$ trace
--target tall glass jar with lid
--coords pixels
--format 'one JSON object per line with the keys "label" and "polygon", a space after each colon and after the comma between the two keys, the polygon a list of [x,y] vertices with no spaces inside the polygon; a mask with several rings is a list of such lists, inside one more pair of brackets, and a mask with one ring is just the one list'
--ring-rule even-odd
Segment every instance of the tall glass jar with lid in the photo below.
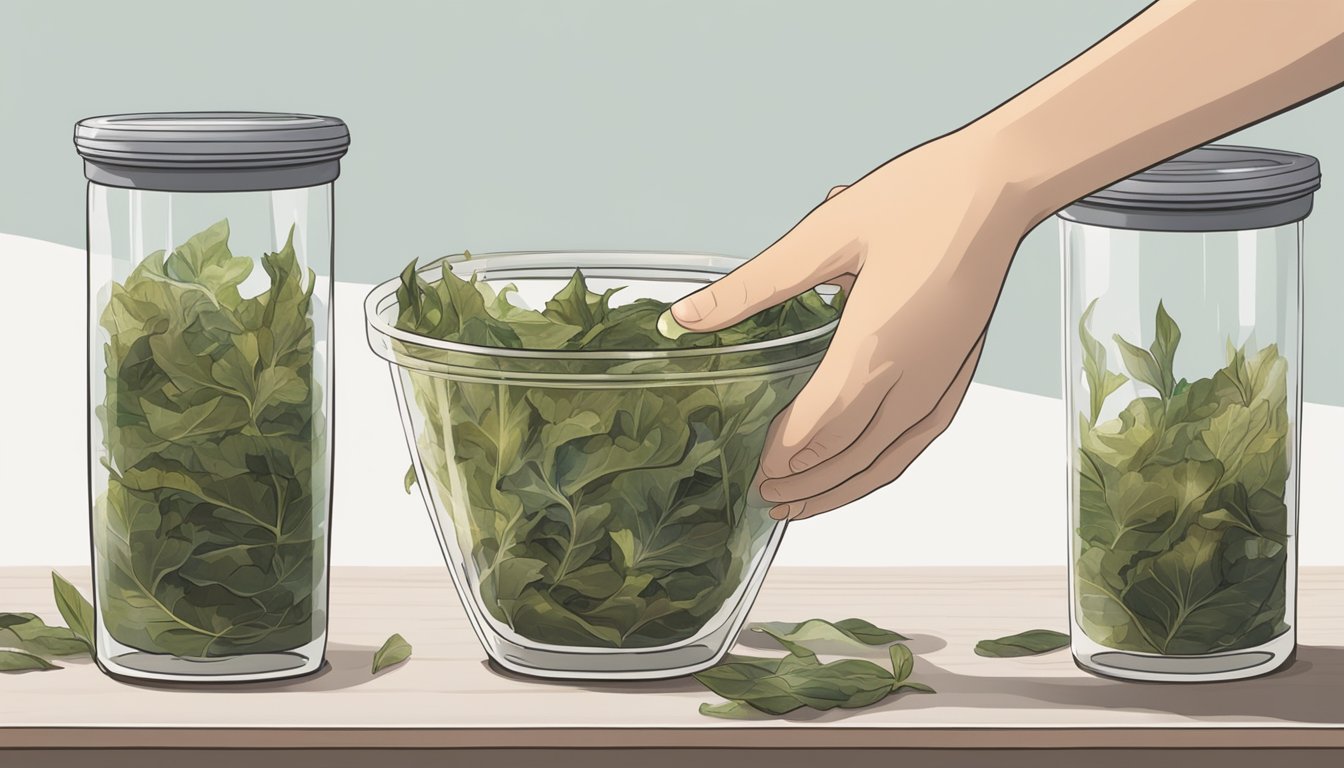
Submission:
{"label": "tall glass jar with lid", "polygon": [[326,640],[328,534],[332,448],[331,405],[332,188],[350,138],[345,124],[331,117],[267,113],[159,113],[94,117],[77,123],[74,139],[88,178],[89,466],[92,519],[96,659],[102,670],[117,676],[163,680],[258,680],[306,674],[321,666]]}
{"label": "tall glass jar with lid", "polygon": [[1170,681],[1229,680],[1272,672],[1291,658],[1295,645],[1296,544],[1300,394],[1302,229],[1321,179],[1317,161],[1306,155],[1238,146],[1213,145],[1195,149],[1100,191],[1061,211],[1065,294],[1065,388],[1068,410],[1071,647],[1078,665],[1095,673],[1126,679]]}

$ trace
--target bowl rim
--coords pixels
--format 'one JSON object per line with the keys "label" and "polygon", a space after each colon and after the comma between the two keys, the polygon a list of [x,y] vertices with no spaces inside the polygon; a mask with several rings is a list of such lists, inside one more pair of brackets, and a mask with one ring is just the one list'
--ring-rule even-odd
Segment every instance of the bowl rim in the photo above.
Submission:
{"label": "bowl rim", "polygon": [[[807,342],[833,333],[839,322],[838,318],[811,330],[758,342],[717,347],[681,348],[666,350],[544,350],[495,347],[442,340],[399,329],[382,317],[389,300],[395,302],[395,293],[401,282],[399,275],[375,286],[366,297],[364,307],[367,328],[385,337],[422,347],[480,357],[570,361],[614,360],[618,361],[663,360],[719,356],[762,351]],[[586,249],[582,250],[532,250],[450,254],[436,258],[416,268],[418,274],[441,268],[444,263],[452,264],[495,260],[556,259],[595,256],[669,257],[702,261],[699,265],[680,262],[663,267],[630,265],[618,268],[650,272],[697,272],[720,277],[731,270],[711,267],[711,263],[722,262],[740,265],[748,259],[715,253],[625,249],[607,250]],[[514,269],[553,269],[566,265],[558,263],[553,266],[519,266]],[[573,269],[583,269],[583,264],[571,262]]]}

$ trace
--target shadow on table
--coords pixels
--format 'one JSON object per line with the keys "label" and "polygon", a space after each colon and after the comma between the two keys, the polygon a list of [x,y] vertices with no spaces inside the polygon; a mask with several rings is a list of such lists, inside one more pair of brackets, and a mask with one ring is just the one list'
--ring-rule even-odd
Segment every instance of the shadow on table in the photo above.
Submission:
{"label": "shadow on table", "polygon": [[389,667],[375,675],[371,674],[372,658],[378,647],[336,643],[329,643],[323,667],[313,675],[286,685],[281,680],[273,684],[276,690],[317,691],[328,691],[352,688],[372,681],[397,670],[398,666]]}
{"label": "shadow on table", "polygon": [[[629,693],[648,694],[690,692],[698,692],[712,697],[705,687],[690,676],[639,681],[551,680],[523,675],[509,671],[492,660],[482,660],[483,666],[493,674],[503,678],[528,684],[613,693]],[[768,636],[761,633],[743,629],[733,650],[737,655],[754,655],[753,651],[761,651],[766,655],[780,655],[780,645]],[[930,635],[913,635],[906,644],[917,654],[928,653],[945,647],[946,641]],[[887,664],[887,650],[884,646],[876,649],[870,656],[875,662]],[[856,655],[851,647],[836,649],[850,656]],[[857,655],[867,657],[867,653]]]}
{"label": "shadow on table", "polygon": [[513,672],[504,668],[494,661],[488,659],[482,661],[482,665],[493,674],[503,678],[532,685],[613,693],[640,693],[649,694],[700,691],[705,691],[704,687],[690,676],[686,676],[654,680],[612,681],[590,680],[556,680],[534,677]]}
{"label": "shadow on table", "polygon": [[1344,677],[1344,646],[1298,646],[1295,661],[1277,673],[1256,679],[1228,682],[1191,684],[1125,682],[1089,676],[1079,677],[983,676],[958,674],[918,660],[912,678],[933,687],[938,694],[905,694],[868,709],[797,712],[783,717],[784,721],[831,722],[876,709],[892,711],[943,708],[964,708],[1016,710],[1069,708],[1164,713],[1206,721],[1252,717],[1301,723],[1344,723],[1344,696],[1340,696],[1340,682]]}
{"label": "shadow on table", "polygon": [[[1035,709],[1106,710],[1170,714],[1208,722],[1256,718],[1294,723],[1344,723],[1344,697],[1339,686],[1344,677],[1344,647],[1302,645],[1297,648],[1295,661],[1274,674],[1255,679],[1214,683],[1157,683],[1111,680],[1081,673],[1076,676],[990,676],[959,674],[918,658],[912,679],[935,688],[936,694],[903,693],[874,706],[856,710],[800,710],[778,718],[762,715],[761,720],[826,723],[870,712],[949,708],[1018,711]],[[545,680],[512,673],[491,661],[481,662],[494,675],[534,685],[626,694],[702,693],[713,696],[690,676],[660,680],[618,682]],[[925,654],[946,644],[937,638],[915,635],[908,644]],[[756,633],[745,632],[739,648],[768,650],[769,644]],[[1019,662],[1004,658],[1005,666]]]}

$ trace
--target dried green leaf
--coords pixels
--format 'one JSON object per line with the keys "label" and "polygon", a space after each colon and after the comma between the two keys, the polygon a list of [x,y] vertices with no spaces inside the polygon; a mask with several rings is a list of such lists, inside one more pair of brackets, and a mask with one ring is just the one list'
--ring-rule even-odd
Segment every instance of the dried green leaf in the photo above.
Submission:
{"label": "dried green leaf", "polygon": [[52,571],[53,595],[57,608],[72,634],[86,645],[86,652],[94,647],[94,634],[95,620],[93,606],[73,585],[56,571]]}
{"label": "dried green leaf", "polygon": [[[877,703],[895,691],[898,686],[888,671],[866,660],[848,659],[822,664],[805,662],[790,656],[776,673],[761,676],[750,681],[749,685],[738,684],[726,686],[740,691],[735,701],[771,715],[782,715],[804,707],[824,711],[836,708],[861,708]],[[720,695],[729,695],[717,690],[721,681],[702,674],[696,678]]]}
{"label": "dried green leaf", "polygon": [[740,701],[769,714],[780,715],[804,707],[825,710],[836,708],[857,708],[876,703],[890,693],[896,684],[891,672],[867,660],[847,659],[822,664],[814,656],[802,657],[791,655],[767,664],[758,660],[728,662],[698,673],[693,676],[712,691],[725,698]]}
{"label": "dried green leaf", "polygon": [[1123,364],[1132,378],[1148,385],[1157,391],[1161,395],[1165,396],[1164,379],[1163,371],[1151,352],[1126,341],[1117,334],[1113,338],[1119,350]]}
{"label": "dried green leaf", "polygon": [[1079,332],[1083,358],[1083,368],[1089,395],[1090,414],[1087,424],[1095,424],[1101,412],[1105,400],[1129,380],[1125,377],[1107,370],[1107,353],[1105,347],[1091,335],[1087,328],[1096,305],[1095,299],[1082,314],[1079,324]]}
{"label": "dried green leaf", "polygon": [[[255,259],[231,253],[228,221],[220,221],[168,252],[149,253],[123,281],[114,283],[99,322],[105,337],[100,368],[106,369],[106,398],[98,410],[106,448],[107,490],[94,503],[95,546],[100,570],[99,611],[104,631],[120,643],[146,652],[209,658],[247,652],[283,652],[308,644],[321,632],[326,485],[324,452],[327,440],[313,317],[316,276],[302,265],[291,234],[281,249]],[[92,642],[92,608],[55,576],[58,605],[75,633]],[[245,299],[238,290],[259,263],[266,274],[260,292]]]}
{"label": "dried green leaf", "polygon": [[1175,381],[1173,373],[1175,354],[1181,338],[1181,333],[1177,325],[1167,312],[1162,302],[1159,301],[1156,314],[1154,339],[1150,347],[1153,358],[1156,362],[1161,375],[1162,391],[1165,397],[1169,397],[1174,393]]}
{"label": "dried green leaf", "polygon": [[1050,630],[1036,629],[991,640],[982,640],[975,645],[975,653],[980,656],[996,658],[1015,657],[1034,655],[1055,651],[1068,646],[1070,641],[1069,635]]}
{"label": "dried green leaf", "polygon": [[1286,579],[1290,531],[1288,509],[1290,417],[1286,361],[1273,343],[1253,352],[1229,344],[1226,365],[1206,378],[1176,380],[1172,368],[1182,333],[1163,305],[1158,305],[1153,342],[1148,351],[1118,339],[1132,373],[1158,391],[1159,397],[1140,397],[1126,406],[1115,420],[1093,426],[1080,413],[1080,443],[1075,465],[1078,475],[1078,547],[1075,561],[1076,619],[1087,637],[1106,647],[1143,653],[1197,655],[1255,647],[1286,631]]}
{"label": "dried green leaf", "polygon": [[821,619],[811,619],[800,623],[772,622],[752,623],[750,630],[770,635],[781,642],[787,641],[802,644],[818,653],[837,652],[850,652],[907,640],[907,638],[893,631],[881,628],[861,619],[851,618],[832,623]]}
{"label": "dried green leaf", "polygon": [[699,705],[699,713],[703,715],[727,719],[755,720],[767,718],[767,714],[743,702],[730,700],[715,704],[703,703]]}
{"label": "dried green leaf", "polygon": [[674,340],[690,331],[677,322],[670,309],[666,309],[660,314],[656,323],[656,328],[662,335],[671,340]]}
{"label": "dried green leaf", "polygon": [[405,492],[410,495],[411,489],[418,482],[416,470],[413,464],[408,467],[404,477],[403,483]]}
{"label": "dried green leaf", "polygon": [[410,658],[412,651],[411,645],[399,634],[392,634],[375,653],[372,661],[371,674],[376,674],[386,668],[400,663]]}
{"label": "dried green leaf", "polygon": [[809,649],[787,640],[780,640],[791,653],[781,658],[757,657],[731,657],[716,665],[693,676],[712,691],[730,701],[719,705],[701,705],[701,714],[723,717],[747,718],[752,710],[774,715],[780,715],[805,707],[821,710],[866,707],[900,691],[933,692],[927,685],[906,682],[913,669],[914,656],[904,644],[895,644],[889,647],[890,670],[864,659],[843,659],[823,664]]}
{"label": "dried green leaf", "polygon": [[0,672],[20,672],[53,670],[62,668],[34,654],[13,650],[0,650]]}
{"label": "dried green leaf", "polygon": [[888,649],[896,682],[903,682],[909,677],[913,670],[914,656],[907,646],[899,643],[893,645]]}
{"label": "dried green leaf", "polygon": [[55,657],[90,654],[92,647],[67,627],[47,626],[40,617],[30,613],[0,613],[0,648],[9,648],[47,657]]}

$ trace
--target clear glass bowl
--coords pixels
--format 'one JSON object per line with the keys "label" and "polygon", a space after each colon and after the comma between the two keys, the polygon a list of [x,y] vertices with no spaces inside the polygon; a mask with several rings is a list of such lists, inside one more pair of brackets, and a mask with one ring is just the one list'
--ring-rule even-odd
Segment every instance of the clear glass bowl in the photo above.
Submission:
{"label": "clear glass bowl", "polygon": [[[717,348],[652,351],[545,351],[478,347],[433,339],[395,329],[398,279],[375,287],[366,301],[367,336],[375,353],[389,362],[417,478],[459,596],[486,651],[500,666],[526,675],[582,679],[649,679],[687,674],[715,664],[730,648],[760,587],[786,526],[770,519],[753,485],[768,425],[804,384],[821,359],[835,325],[762,343]],[[515,253],[447,258],[461,278],[472,274],[497,290],[513,284],[513,304],[540,309],[580,267],[594,292],[617,288],[614,305],[646,297],[669,301],[705,285],[742,262],[722,256],[639,253]],[[441,260],[419,268],[430,282],[441,276]]]}

